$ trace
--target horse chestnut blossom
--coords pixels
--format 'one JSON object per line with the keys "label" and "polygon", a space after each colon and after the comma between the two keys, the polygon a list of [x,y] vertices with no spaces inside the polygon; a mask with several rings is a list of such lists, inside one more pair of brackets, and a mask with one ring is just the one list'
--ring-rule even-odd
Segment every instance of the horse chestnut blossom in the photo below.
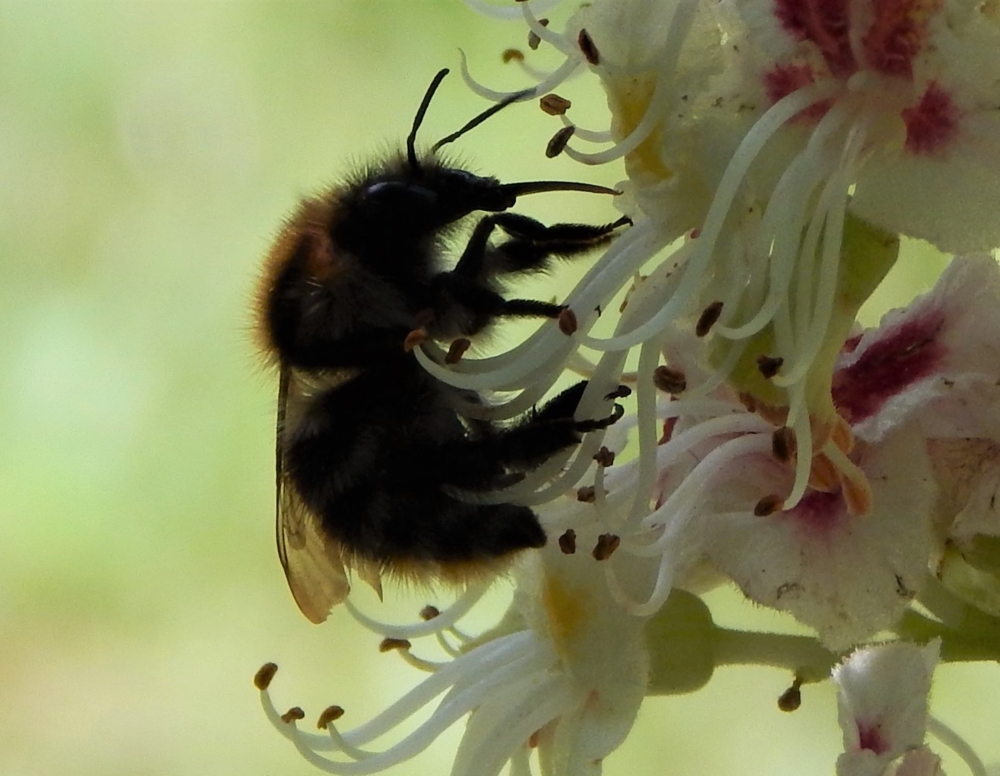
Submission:
{"label": "horse chestnut blossom", "polygon": [[[467,412],[499,423],[532,410],[568,370],[589,379],[578,416],[590,417],[621,384],[633,388],[625,417],[490,498],[533,506],[549,538],[546,547],[524,553],[511,568],[514,600],[495,628],[474,636],[457,625],[484,593],[478,586],[411,626],[378,623],[349,600],[344,608],[429,678],[370,721],[341,733],[339,706],[319,714],[320,735],[298,730],[299,708],[280,714],[271,701],[272,665],[256,679],[268,717],[310,762],[331,774],[372,774],[408,760],[454,723],[466,722],[452,772],[456,776],[595,774],[628,734],[645,696],[695,692],[719,665],[748,663],[782,668],[789,678],[778,705],[789,712],[808,700],[808,685],[829,679],[837,685],[844,750],[835,768],[843,776],[942,774],[941,743],[978,776],[987,771],[971,746],[929,712],[932,681],[938,663],[1000,660],[1000,268],[991,252],[1000,247],[1000,17],[997,3],[980,0],[595,0],[590,2],[465,0],[467,6],[511,24],[532,48],[549,48],[548,70],[531,53],[509,48],[504,56],[529,78],[529,91],[501,92],[474,78],[482,57],[461,58],[469,88],[492,100],[535,97],[560,126],[545,153],[567,155],[585,165],[622,164],[619,207],[633,222],[563,297],[576,328],[544,324],[505,353],[446,363],[446,343],[425,342],[413,352],[430,374],[490,399]],[[865,330],[858,314],[891,269],[915,269],[904,238],[920,239],[952,258],[934,288]],[[787,612],[812,636],[727,630],[715,624],[702,594],[724,583],[738,588],[752,604]],[[587,82],[608,101],[607,127],[580,127],[559,88],[587,89]],[[382,750],[366,747],[439,699],[424,722]],[[435,638],[446,659],[420,658],[415,640]]]}

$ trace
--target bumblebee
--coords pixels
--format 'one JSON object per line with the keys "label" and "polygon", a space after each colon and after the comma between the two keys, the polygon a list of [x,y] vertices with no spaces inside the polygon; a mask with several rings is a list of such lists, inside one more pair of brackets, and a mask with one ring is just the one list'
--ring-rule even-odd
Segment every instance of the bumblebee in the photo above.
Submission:
{"label": "bumblebee", "polygon": [[[482,402],[477,394],[437,380],[422,368],[409,348],[425,337],[442,340],[474,336],[500,317],[561,317],[565,307],[535,299],[505,299],[499,287],[502,277],[543,270],[553,256],[574,257],[609,241],[627,218],[606,225],[544,224],[508,211],[522,194],[559,190],[615,193],[609,189],[576,182],[540,181],[504,184],[441,161],[436,152],[528,92],[493,106],[419,156],[415,135],[447,69],[436,74],[420,105],[402,152],[372,161],[347,182],[303,203],[286,223],[267,258],[258,292],[256,325],[263,350],[279,370],[276,459],[278,553],[294,599],[307,618],[318,623],[348,594],[350,568],[379,591],[383,574],[407,580],[461,582],[495,573],[518,551],[543,546],[547,538],[533,510],[522,505],[471,503],[456,491],[491,492],[509,485],[556,453],[578,444],[585,433],[606,427],[621,415],[620,405],[601,419],[573,419],[586,382],[579,383],[508,426],[465,417],[459,408]],[[484,211],[459,257],[449,269],[444,242],[467,215]],[[489,238],[499,229],[507,238],[494,245]]]}

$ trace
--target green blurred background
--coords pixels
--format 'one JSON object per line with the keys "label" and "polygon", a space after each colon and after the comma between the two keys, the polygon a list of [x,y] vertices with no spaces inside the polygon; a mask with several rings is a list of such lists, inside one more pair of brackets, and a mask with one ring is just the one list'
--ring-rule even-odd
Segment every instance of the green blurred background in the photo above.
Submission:
{"label": "green blurred background", "polygon": [[[364,721],[420,678],[340,610],[321,628],[302,619],[287,592],[273,547],[273,376],[260,367],[249,337],[249,303],[258,266],[284,213],[355,160],[405,135],[418,100],[436,69],[458,65],[458,46],[468,51],[474,72],[497,88],[521,88],[524,76],[499,61],[502,48],[525,43],[523,26],[484,20],[454,0],[267,2],[38,2],[0,2],[0,274],[0,388],[4,441],[0,451],[0,774],[305,774],[314,772],[264,720],[250,678],[266,659],[283,666],[273,687],[278,706],[304,705],[310,715],[335,701],[349,709],[345,724]],[[758,669],[723,672],[698,696],[648,702],[630,743],[607,764],[607,774],[827,773],[839,743],[829,688],[812,689],[798,714],[781,715],[773,703],[789,677]],[[510,110],[461,141],[461,155],[506,180],[558,175],[613,184],[618,169],[583,170],[565,159],[545,160],[542,150],[558,124],[528,105]],[[455,76],[446,81],[425,125],[428,142],[449,132],[484,106]],[[606,221],[613,212],[602,198],[555,194],[518,209],[546,217]],[[445,773],[458,731],[396,773]],[[956,702],[951,720],[977,744],[988,740],[982,712]],[[561,89],[601,121],[601,98],[589,79]],[[977,676],[960,668],[938,696],[959,700]],[[399,620],[426,602],[418,594],[386,607]],[[741,617],[731,593],[713,596],[730,623]],[[925,277],[896,288],[902,298],[928,283]]]}

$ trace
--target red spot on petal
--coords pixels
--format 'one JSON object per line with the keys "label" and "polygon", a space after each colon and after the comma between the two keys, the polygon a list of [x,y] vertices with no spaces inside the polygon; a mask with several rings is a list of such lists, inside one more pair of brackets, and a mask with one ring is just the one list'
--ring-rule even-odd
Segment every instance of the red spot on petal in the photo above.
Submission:
{"label": "red spot on petal", "polygon": [[954,139],[957,132],[959,115],[949,93],[939,86],[935,81],[928,85],[918,105],[903,110],[902,115],[907,131],[905,147],[908,152],[919,155],[929,155],[939,151]]}
{"label": "red spot on petal", "polygon": [[839,492],[808,491],[802,498],[796,506],[785,513],[790,516],[801,526],[814,531],[826,531],[838,525],[848,514],[843,498]]}
{"label": "red spot on petal", "polygon": [[888,744],[885,740],[878,725],[868,726],[858,724],[859,749],[868,750],[876,754],[883,754],[889,750]]}
{"label": "red spot on petal", "polygon": [[842,77],[849,75],[857,69],[849,39],[849,0],[775,0],[775,14],[782,27],[795,39],[814,43],[822,54],[830,70],[835,76]]}
{"label": "red spot on petal", "polygon": [[875,414],[887,400],[934,372],[945,355],[945,349],[936,341],[944,322],[943,316],[938,313],[916,320],[908,321],[871,344],[855,363],[836,372],[833,378],[832,395],[834,403],[841,415],[851,423],[857,423]]}
{"label": "red spot on petal", "polygon": [[[784,97],[798,90],[812,85],[815,81],[815,74],[811,66],[804,65],[777,65],[764,74],[763,81],[766,93],[773,104]],[[803,120],[816,123],[832,106],[832,100],[824,100],[813,105],[801,112],[795,117],[796,121]]]}
{"label": "red spot on petal", "polygon": [[846,340],[842,348],[842,353],[851,353],[855,351],[861,339],[861,335],[856,335]]}
{"label": "red spot on petal", "polygon": [[871,3],[874,14],[874,19],[862,39],[862,45],[866,65],[873,70],[886,75],[912,78],[914,58],[925,48],[928,35],[928,19],[941,9],[939,0],[876,0]]}

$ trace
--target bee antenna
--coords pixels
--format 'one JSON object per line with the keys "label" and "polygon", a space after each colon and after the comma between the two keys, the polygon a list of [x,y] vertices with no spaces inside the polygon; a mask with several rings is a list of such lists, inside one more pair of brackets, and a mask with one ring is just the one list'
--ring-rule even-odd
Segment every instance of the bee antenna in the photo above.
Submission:
{"label": "bee antenna", "polygon": [[512,103],[524,100],[536,94],[536,89],[530,88],[516,93],[507,97],[476,116],[460,129],[440,140],[432,146],[432,152],[436,152],[442,146],[452,142],[482,123]]}
{"label": "bee antenna", "polygon": [[407,158],[410,165],[413,170],[419,170],[419,166],[416,155],[415,148],[415,142],[416,134],[424,118],[430,103],[440,84],[444,78],[449,72],[449,68],[444,68],[435,75],[423,98],[415,116],[411,130],[407,138]]}

